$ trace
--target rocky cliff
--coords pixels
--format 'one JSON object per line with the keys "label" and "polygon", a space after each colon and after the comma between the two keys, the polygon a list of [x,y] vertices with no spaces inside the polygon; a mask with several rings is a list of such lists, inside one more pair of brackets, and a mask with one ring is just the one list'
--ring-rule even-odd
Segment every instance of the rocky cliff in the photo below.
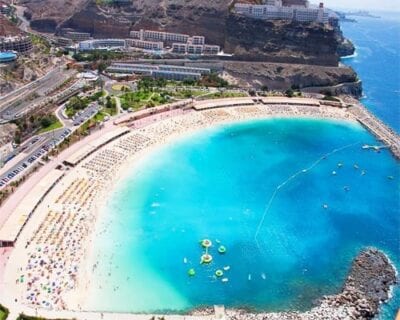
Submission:
{"label": "rocky cliff", "polygon": [[130,30],[144,28],[186,33],[193,35],[205,35],[208,43],[220,45],[228,53],[234,53],[237,59],[248,60],[329,65],[337,65],[341,42],[340,37],[337,30],[315,24],[303,24],[278,21],[273,22],[248,18],[231,13],[232,0],[217,0],[213,1],[199,0],[133,0],[129,5],[119,6],[99,5],[95,1],[87,0],[71,0],[63,6],[61,0],[44,0],[40,1],[28,0],[27,4],[32,27],[42,31],[55,31],[65,27],[81,31],[89,32],[95,37],[127,37]]}
{"label": "rocky cliff", "polygon": [[241,87],[258,88],[267,87],[271,90],[286,90],[292,87],[296,87],[306,92],[312,92],[331,91],[334,95],[345,94],[350,94],[356,97],[361,96],[361,85],[358,80],[357,75],[353,69],[344,66],[336,67],[312,65],[257,62],[239,62],[223,62],[223,75],[228,81]]}

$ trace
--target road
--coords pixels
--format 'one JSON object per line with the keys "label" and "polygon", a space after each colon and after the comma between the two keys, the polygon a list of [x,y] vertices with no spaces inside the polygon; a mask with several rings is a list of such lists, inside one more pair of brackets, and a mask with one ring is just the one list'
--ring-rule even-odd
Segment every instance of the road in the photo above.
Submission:
{"label": "road", "polygon": [[15,118],[36,106],[46,102],[50,97],[48,96],[51,91],[54,90],[65,81],[76,73],[74,70],[65,70],[65,65],[62,64],[51,71],[40,79],[24,87],[23,87],[0,99],[0,119],[4,121],[9,121],[15,119]]}

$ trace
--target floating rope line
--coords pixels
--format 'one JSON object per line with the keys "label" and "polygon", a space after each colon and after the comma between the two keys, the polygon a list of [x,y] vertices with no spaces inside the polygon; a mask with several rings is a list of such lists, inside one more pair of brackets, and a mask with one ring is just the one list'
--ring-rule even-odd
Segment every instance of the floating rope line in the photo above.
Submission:
{"label": "floating rope line", "polygon": [[292,180],[299,176],[299,175],[304,174],[316,167],[321,161],[332,155],[336,153],[355,146],[362,142],[356,142],[333,150],[330,152],[325,154],[319,158],[307,168],[298,171],[276,187],[267,204],[262,217],[260,221],[256,230],[254,238],[258,248],[261,249],[258,241],[258,237],[265,220],[265,218],[270,209],[275,198],[277,194],[280,190],[282,188]]}

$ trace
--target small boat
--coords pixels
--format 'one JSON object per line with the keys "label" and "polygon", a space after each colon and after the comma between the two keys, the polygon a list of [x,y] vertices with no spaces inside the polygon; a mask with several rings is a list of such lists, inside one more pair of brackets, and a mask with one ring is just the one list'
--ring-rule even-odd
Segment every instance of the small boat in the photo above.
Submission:
{"label": "small boat", "polygon": [[187,263],[187,259],[188,258],[184,257],[183,262],[185,265]]}
{"label": "small boat", "polygon": [[394,180],[394,176],[388,176],[387,178],[390,180]]}
{"label": "small boat", "polygon": [[344,192],[345,190],[346,192],[350,191],[350,187],[348,186],[344,186],[343,190],[344,188]]}
{"label": "small boat", "polygon": [[332,175],[336,175],[337,174],[336,171],[332,171]]}
{"label": "small boat", "polygon": [[252,277],[251,274],[248,274],[248,281],[251,281]]}
{"label": "small boat", "polygon": [[302,172],[305,173],[307,172],[307,169],[303,169]]}
{"label": "small boat", "polygon": [[226,271],[230,270],[230,266],[225,266],[223,269]]}
{"label": "small boat", "polygon": [[324,209],[328,209],[328,205],[326,204],[324,204],[323,207]]}
{"label": "small boat", "polygon": [[343,167],[343,164],[342,163],[338,163],[337,165],[339,168]]}
{"label": "small boat", "polygon": [[361,172],[361,175],[365,175],[366,173],[365,169],[364,171],[363,169]]}
{"label": "small boat", "polygon": [[261,276],[262,279],[265,280],[266,280],[266,276],[265,273],[262,273]]}
{"label": "small boat", "polygon": [[230,280],[228,278],[224,278],[220,281],[224,282],[228,282]]}
{"label": "small boat", "polygon": [[359,166],[356,164],[355,163],[353,167],[355,167],[353,168],[357,170],[358,168],[359,170]]}

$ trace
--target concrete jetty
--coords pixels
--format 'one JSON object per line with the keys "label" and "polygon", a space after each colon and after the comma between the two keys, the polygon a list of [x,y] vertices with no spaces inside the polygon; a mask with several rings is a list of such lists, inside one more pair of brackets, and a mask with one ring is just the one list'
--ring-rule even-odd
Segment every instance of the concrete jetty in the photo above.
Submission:
{"label": "concrete jetty", "polygon": [[389,127],[380,120],[369,111],[361,104],[355,104],[348,108],[348,110],[363,126],[377,137],[384,144],[389,147],[393,154],[397,159],[400,159],[400,136],[396,133]]}

